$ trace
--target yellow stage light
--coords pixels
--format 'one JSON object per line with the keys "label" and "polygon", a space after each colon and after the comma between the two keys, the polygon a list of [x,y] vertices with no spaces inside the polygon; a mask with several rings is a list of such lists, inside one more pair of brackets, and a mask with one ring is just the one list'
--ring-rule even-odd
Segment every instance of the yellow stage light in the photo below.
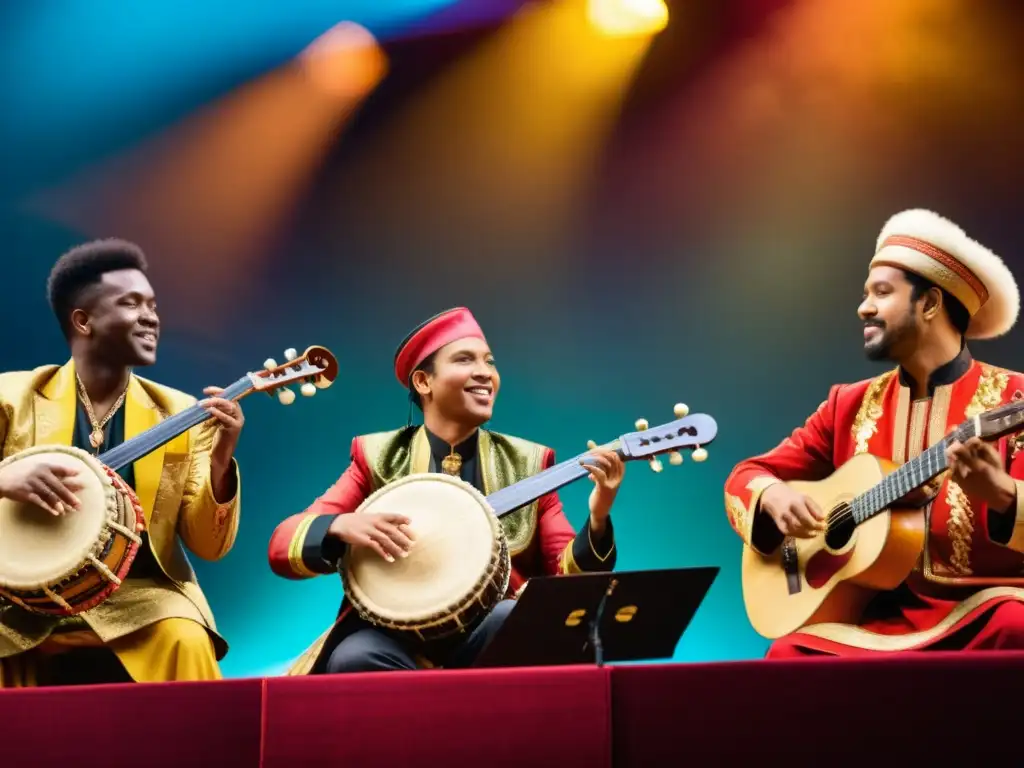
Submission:
{"label": "yellow stage light", "polygon": [[664,30],[668,22],[668,10],[665,0],[589,0],[587,13],[590,21],[601,33],[610,36],[631,36],[652,35]]}

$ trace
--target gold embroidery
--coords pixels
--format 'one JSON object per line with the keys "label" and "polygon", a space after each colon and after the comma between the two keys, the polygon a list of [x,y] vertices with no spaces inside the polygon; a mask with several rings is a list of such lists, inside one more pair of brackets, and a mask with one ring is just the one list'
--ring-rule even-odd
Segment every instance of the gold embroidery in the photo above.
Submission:
{"label": "gold embroidery", "polygon": [[929,405],[928,401],[917,401],[912,405],[909,432],[909,445],[906,454],[908,459],[914,458],[921,454],[925,438],[926,416],[928,412]]}
{"label": "gold embroidery", "polygon": [[747,519],[747,510],[741,499],[734,495],[726,493],[726,505],[732,519],[733,525],[739,535],[746,539],[749,529]]}
{"label": "gold embroidery", "polygon": [[[969,577],[973,573],[970,563],[971,546],[974,532],[974,512],[966,495],[960,486],[951,479],[947,481],[946,501],[949,507],[949,515],[947,523],[947,533],[951,543],[952,553],[949,564],[960,575]],[[1007,372],[982,364],[982,373],[976,390],[965,411],[965,418],[969,419],[1000,404],[1009,378]]]}
{"label": "gold embroidery", "polygon": [[852,426],[852,434],[856,441],[855,454],[868,453],[868,442],[877,431],[877,422],[884,413],[881,402],[884,391],[895,371],[894,369],[878,377],[870,384],[865,394]]}
{"label": "gold embroidery", "polygon": [[970,544],[974,533],[973,512],[965,493],[957,483],[949,480],[947,484],[946,501],[950,510],[947,527],[952,549],[949,563],[958,574],[966,576],[972,575],[973,571],[970,566]]}
{"label": "gold embroidery", "polygon": [[910,388],[900,385],[898,389],[898,394],[892,429],[892,447],[891,454],[893,462],[898,465],[903,464],[907,457],[907,443],[908,425],[910,421]]}

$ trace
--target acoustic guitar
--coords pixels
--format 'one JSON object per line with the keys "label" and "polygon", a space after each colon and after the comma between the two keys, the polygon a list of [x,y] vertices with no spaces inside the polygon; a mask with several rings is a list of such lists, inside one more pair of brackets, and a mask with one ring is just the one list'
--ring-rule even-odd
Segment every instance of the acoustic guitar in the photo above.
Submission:
{"label": "acoustic guitar", "polygon": [[823,481],[792,481],[786,485],[814,500],[826,515],[826,531],[812,538],[785,537],[770,555],[762,555],[746,544],[742,555],[742,589],[747,614],[755,631],[772,640],[811,624],[826,622],[857,623],[869,601],[879,592],[896,588],[910,575],[923,551],[926,533],[926,505],[912,506],[907,499],[948,469],[945,452],[950,443],[978,437],[989,442],[1024,429],[1024,402],[1016,401],[965,420],[945,438],[901,466],[869,454],[854,456]]}

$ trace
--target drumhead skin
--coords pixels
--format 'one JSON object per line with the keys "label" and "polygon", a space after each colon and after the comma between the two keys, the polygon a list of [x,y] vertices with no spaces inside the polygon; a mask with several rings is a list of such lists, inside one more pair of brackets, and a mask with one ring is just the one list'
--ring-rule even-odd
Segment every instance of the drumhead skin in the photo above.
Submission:
{"label": "drumhead skin", "polygon": [[52,584],[77,572],[86,558],[96,547],[111,505],[115,502],[115,490],[111,481],[95,458],[82,450],[61,446],[40,446],[16,454],[0,464],[1,469],[14,462],[56,462],[78,469],[77,477],[86,487],[75,494],[82,503],[80,509],[71,510],[60,516],[55,516],[37,506],[8,499],[0,499],[0,586],[15,590],[31,590]]}
{"label": "drumhead skin", "polygon": [[412,621],[450,609],[473,591],[490,567],[497,537],[501,535],[500,523],[483,495],[477,489],[460,479],[442,474],[431,473],[410,475],[383,487],[366,499],[353,514],[396,513],[409,517],[415,542],[408,556],[389,563],[372,549],[362,547],[350,550],[346,558],[346,590],[351,600],[382,619],[399,622]]}

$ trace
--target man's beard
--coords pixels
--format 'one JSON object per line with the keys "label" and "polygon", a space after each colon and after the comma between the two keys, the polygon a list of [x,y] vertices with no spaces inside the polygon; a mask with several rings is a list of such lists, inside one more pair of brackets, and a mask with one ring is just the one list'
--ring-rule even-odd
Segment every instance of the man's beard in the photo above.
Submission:
{"label": "man's beard", "polygon": [[876,338],[864,345],[864,351],[867,358],[872,361],[885,361],[894,360],[893,349],[901,340],[909,336],[912,330],[912,317],[908,317],[897,326],[887,328],[886,324],[866,323],[865,326],[879,328],[881,332]]}

